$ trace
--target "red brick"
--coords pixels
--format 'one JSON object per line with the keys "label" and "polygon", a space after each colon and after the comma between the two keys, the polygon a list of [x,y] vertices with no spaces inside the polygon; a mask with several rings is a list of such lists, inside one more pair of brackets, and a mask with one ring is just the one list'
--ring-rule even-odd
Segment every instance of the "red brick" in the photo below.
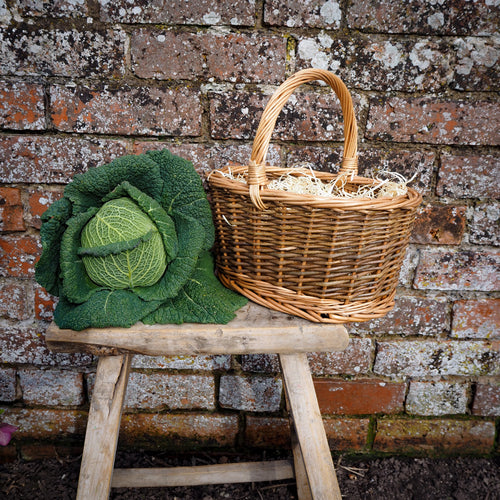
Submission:
{"label": "red brick", "polygon": [[281,83],[285,77],[286,41],[284,37],[233,33],[226,34],[177,32],[166,30],[153,30],[142,29],[133,33],[131,40],[132,67],[135,74],[141,78],[174,79],[200,79],[208,80],[255,83]]}
{"label": "red brick", "polygon": [[[290,427],[288,419],[284,418],[263,417],[247,415],[246,419],[245,434],[245,441],[246,445],[252,447],[273,448],[290,448]],[[328,418],[323,420],[323,422],[328,441],[331,449],[340,451],[357,450],[361,450],[365,448],[367,440],[369,423],[369,419],[360,419],[348,418],[336,419]]]}
{"label": "red brick", "polygon": [[161,444],[162,448],[172,448],[178,451],[180,447],[228,447],[235,446],[239,428],[237,415],[199,414],[145,413],[123,414],[120,430],[120,443],[133,445],[150,446],[156,449]]}
{"label": "red brick", "polygon": [[426,416],[436,416],[452,414],[467,414],[467,408],[469,384],[457,382],[439,381],[426,382],[418,381],[411,381],[410,384],[406,402],[406,411],[408,413]]}
{"label": "red brick", "polygon": [[464,234],[466,222],[466,206],[436,205],[426,205],[419,208],[411,238],[410,242],[421,244],[460,245]]}
{"label": "red brick", "polygon": [[[219,169],[228,165],[247,165],[250,159],[252,146],[247,144],[198,144],[194,143],[176,144],[163,142],[143,141],[136,141],[134,144],[134,154],[141,154],[147,151],[167,148],[173,153],[191,161],[196,169],[201,175],[205,176],[214,169]],[[282,163],[280,154],[281,150],[279,146],[275,145],[270,145],[267,157],[267,163],[276,166],[282,166]]]}
{"label": "red brick", "polygon": [[497,12],[494,5],[487,0],[472,2],[465,0],[446,0],[434,3],[415,0],[353,0],[349,6],[347,17],[349,27],[357,29],[379,32],[398,33],[444,34],[475,35],[494,34],[497,30]]}
{"label": "red brick", "polygon": [[223,375],[220,380],[219,401],[221,407],[226,408],[246,411],[263,412],[271,412],[278,411],[281,403],[282,387],[282,381],[271,377],[259,376],[246,377],[234,375]]}
{"label": "red brick", "polygon": [[129,378],[125,404],[125,408],[172,409],[199,409],[214,410],[215,384],[213,375],[172,374],[157,372],[149,374],[132,372]]}
{"label": "red brick", "polygon": [[26,364],[40,366],[48,366],[71,367],[87,366],[93,363],[93,357],[85,354],[75,354],[53,353],[47,349],[43,333],[38,325],[15,322],[11,323],[4,321],[0,326],[0,363],[17,364]]}
{"label": "red brick", "polygon": [[118,0],[110,2],[100,2],[100,19],[105,22],[134,23],[176,24],[211,25],[228,25],[255,26],[255,2],[246,0],[235,0],[231,2],[224,0],[198,0],[194,1],[178,0],[171,0],[167,2],[146,2],[139,6],[126,0]]}
{"label": "red brick", "polygon": [[443,153],[441,157],[441,162],[436,189],[437,194],[441,196],[447,196],[455,198],[500,198],[500,189],[498,184],[498,180],[500,176],[500,155],[486,154],[482,155],[476,154]]}
{"label": "red brick", "polygon": [[395,91],[436,91],[447,87],[449,78],[448,66],[452,57],[452,51],[449,44],[446,40],[413,39],[408,37],[402,39],[368,36],[359,34],[355,37],[343,38],[322,32],[318,35],[299,37],[297,48],[297,69],[316,67],[332,71],[342,79],[349,89],[360,88],[364,90]]}
{"label": "red brick", "polygon": [[[291,96],[277,121],[273,138],[288,141],[306,140],[314,141],[343,140],[343,131],[340,105],[336,96],[332,94],[306,93],[298,92]],[[210,93],[210,110],[211,134],[213,138],[253,139],[261,116],[270,96],[242,91],[233,91],[222,94],[216,93]],[[353,97],[356,115],[361,107],[361,102],[359,98]]]}
{"label": "red brick", "polygon": [[500,346],[498,342],[464,341],[406,341],[379,342],[373,371],[377,374],[398,378],[407,377],[418,377],[423,378],[439,376],[494,376],[500,374]]}
{"label": "red brick", "polygon": [[374,346],[371,339],[367,339],[351,338],[348,346],[343,352],[319,353],[310,353],[308,356],[311,372],[315,375],[320,376],[337,375],[341,374],[350,375],[364,374],[370,371],[372,363],[372,358],[374,351]]}
{"label": "red brick", "polygon": [[472,409],[472,413],[476,415],[487,416],[500,416],[500,385],[478,384],[476,388]]}
{"label": "red brick", "polygon": [[16,444],[12,441],[9,445],[0,447],[0,464],[2,464],[14,462],[18,460]]}
{"label": "red brick", "polygon": [[126,36],[123,30],[84,31],[70,30],[30,30],[23,28],[7,28],[0,35],[3,51],[3,56],[0,60],[0,70],[2,74],[24,76],[54,76],[94,78],[109,77],[122,77],[125,72],[125,54]]}
{"label": "red brick", "polygon": [[482,91],[498,91],[498,73],[496,69],[496,64],[500,54],[500,43],[497,37],[468,37],[455,39],[453,43],[454,55],[453,67],[454,69],[453,75],[449,82],[450,87],[457,90]]}
{"label": "red brick", "polygon": [[267,0],[264,6],[264,21],[269,24],[275,26],[286,26],[290,28],[297,27],[307,27],[337,29],[339,28],[342,15],[339,2],[336,0],[322,1],[324,0],[304,0],[300,2],[293,0]]}
{"label": "red brick", "polygon": [[382,318],[359,323],[354,323],[348,326],[349,332],[361,332],[373,335],[398,335],[405,336],[414,335],[437,336],[450,329],[450,319],[447,304],[447,300],[443,298],[433,298],[410,296],[397,296],[395,300],[395,305],[393,309]]}
{"label": "red brick", "polygon": [[360,451],[366,449],[368,437],[370,423],[369,419],[356,419],[344,418],[340,419],[326,418],[323,422],[329,445],[331,450],[340,451]]}
{"label": "red brick", "polygon": [[460,291],[467,290],[492,291],[500,289],[500,276],[498,272],[500,264],[500,253],[496,251],[482,251],[464,250],[460,251],[434,250],[422,250],[420,260],[417,269],[414,284],[414,288],[425,290],[456,290]]}
{"label": "red brick", "polygon": [[131,87],[123,86],[118,89],[60,86],[50,87],[51,118],[56,130],[70,132],[115,134],[192,136],[201,135],[201,117],[202,111],[199,91],[183,88],[178,90],[149,87]]}
{"label": "red brick", "polygon": [[488,202],[476,203],[471,221],[469,225],[469,242],[482,245],[489,245],[500,246],[500,226],[498,222],[500,218],[500,203],[495,201]]}
{"label": "red brick", "polygon": [[3,417],[7,421],[12,425],[16,425],[18,429],[13,436],[14,439],[61,439],[62,437],[77,436],[84,436],[87,418],[86,412],[71,410],[37,409],[7,408]]}
{"label": "red brick", "polygon": [[0,231],[23,231],[26,229],[24,221],[23,208],[20,189],[16,188],[0,187]]}
{"label": "red brick", "polygon": [[83,381],[83,374],[74,372],[59,370],[51,370],[41,371],[37,369],[20,369],[19,374],[20,384],[22,391],[24,403],[33,405],[54,406],[76,406],[80,405],[84,402]]}
{"label": "red brick", "polygon": [[451,336],[456,338],[491,339],[500,339],[500,299],[491,299],[467,300],[457,300],[453,305],[453,318],[452,323]]}
{"label": "red brick", "polygon": [[377,423],[377,431],[374,443],[374,450],[393,453],[420,453],[424,454],[435,453],[488,453],[492,451],[495,433],[494,422],[468,420],[406,420],[380,419]]}
{"label": "red brick", "polygon": [[35,295],[34,299],[35,309],[35,315],[36,319],[45,321],[49,322],[53,320],[53,315],[58,299],[50,294],[43,288],[39,286],[35,286]]}
{"label": "red brick", "polygon": [[[374,178],[386,171],[399,173],[409,180],[415,177],[409,185],[414,188],[423,195],[430,194],[431,179],[436,155],[432,152],[426,151],[400,150],[389,148],[372,148],[360,147],[359,152],[359,159],[358,172],[360,176]],[[312,163],[314,169],[323,171],[338,172],[340,165],[343,151],[342,147],[335,148],[322,146],[308,146],[304,147],[291,147],[287,156],[287,166],[291,167],[297,164],[305,162]]]}
{"label": "red brick", "polygon": [[399,96],[372,100],[370,108],[365,136],[370,139],[388,141],[439,144],[492,145],[500,144],[500,133],[496,125],[500,119],[500,103],[477,100],[471,101],[447,99],[439,99],[427,97],[403,98]]}
{"label": "red brick", "polygon": [[15,401],[16,397],[16,370],[12,368],[0,368],[0,401],[5,402],[11,402]]}
{"label": "red brick", "polygon": [[20,320],[25,320],[31,317],[32,313],[32,310],[30,306],[31,298],[31,289],[27,283],[16,281],[5,281],[0,284],[0,315],[11,319]]}
{"label": "red brick", "polygon": [[37,187],[35,188],[29,188],[28,191],[29,196],[28,201],[30,210],[29,225],[38,229],[41,227],[41,216],[50,206],[54,202],[62,197],[63,191],[60,187],[55,190],[49,190],[43,187]]}
{"label": "red brick", "polygon": [[19,136],[0,137],[0,181],[8,183],[20,182],[25,183],[68,183],[76,173],[82,173],[91,167],[100,165],[126,153],[127,144],[124,140],[102,139],[81,139],[70,137]]}
{"label": "red brick", "polygon": [[44,90],[41,85],[19,82],[0,81],[0,125],[6,129],[25,130],[41,130],[45,129],[45,115]]}
{"label": "red brick", "polygon": [[403,411],[406,387],[406,383],[390,383],[380,380],[357,380],[353,381],[321,379],[315,379],[314,384],[320,409],[323,414],[337,414],[354,415],[384,413],[398,413]]}
{"label": "red brick", "polygon": [[18,236],[11,235],[3,237],[0,241],[0,276],[25,277],[30,277],[34,276],[34,265],[41,252],[41,247],[37,238],[28,235]]}
{"label": "red brick", "polygon": [[56,2],[19,2],[17,6],[21,14],[25,16],[44,17],[54,17],[59,18],[87,16],[88,12],[87,2],[82,1],[64,0],[59,0]]}

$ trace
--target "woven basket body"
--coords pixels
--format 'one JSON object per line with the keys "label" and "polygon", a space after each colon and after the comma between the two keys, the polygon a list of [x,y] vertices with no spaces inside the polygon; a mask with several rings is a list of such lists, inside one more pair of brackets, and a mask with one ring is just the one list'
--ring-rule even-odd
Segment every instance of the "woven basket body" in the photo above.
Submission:
{"label": "woven basket body", "polygon": [[[284,174],[309,175],[308,171],[265,166],[265,158],[276,119],[289,96],[300,84],[314,80],[322,80],[329,84],[340,100],[344,117],[344,158],[339,174],[315,172],[317,178],[330,181],[343,174],[354,174],[347,187],[355,190],[361,184],[374,184],[373,180],[357,176],[357,129],[350,95],[342,82],[333,74],[322,70],[311,69],[298,72],[284,83],[272,97],[265,109],[256,135],[249,166],[232,166],[212,173],[209,178],[210,195],[216,231],[216,260],[218,276],[224,284],[262,305],[318,322],[341,323],[352,321],[364,321],[385,315],[393,306],[396,287],[417,209],[423,199],[415,190],[408,188],[406,195],[373,199],[320,197],[266,189],[268,181]],[[229,170],[233,175],[244,174],[247,184],[227,177]]]}

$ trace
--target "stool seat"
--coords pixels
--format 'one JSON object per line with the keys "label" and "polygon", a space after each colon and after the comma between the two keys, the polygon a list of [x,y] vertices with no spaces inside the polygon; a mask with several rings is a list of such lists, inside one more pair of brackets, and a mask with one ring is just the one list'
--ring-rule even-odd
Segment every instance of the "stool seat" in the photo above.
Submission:
{"label": "stool seat", "polygon": [[[52,322],[45,335],[48,348],[57,352],[86,352],[99,356],[95,384],[90,406],[77,494],[77,500],[102,500],[109,498],[110,487],[159,487],[207,484],[280,480],[295,477],[300,500],[342,499],[314,388],[306,352],[342,351],[348,346],[348,335],[343,325],[314,323],[250,303],[237,312],[237,317],[225,325],[204,324],[160,325],[145,325],[139,323],[129,328],[109,328],[75,331],[59,328]],[[113,469],[123,405],[133,355],[257,354],[278,353],[280,362],[287,404],[291,421],[293,461],[257,462],[207,466],[140,469]]]}

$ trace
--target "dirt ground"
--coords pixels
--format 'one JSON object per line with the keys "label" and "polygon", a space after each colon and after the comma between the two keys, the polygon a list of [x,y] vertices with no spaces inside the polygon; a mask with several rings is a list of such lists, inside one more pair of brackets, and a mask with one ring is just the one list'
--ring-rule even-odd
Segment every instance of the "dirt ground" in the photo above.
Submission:
{"label": "dirt ground", "polygon": [[[350,500],[500,500],[500,458],[492,459],[463,457],[442,459],[393,457],[368,459],[364,458],[342,457],[335,460],[337,474],[343,498]],[[52,499],[75,499],[81,456],[30,461],[18,461],[0,465],[0,498],[21,500]],[[283,482],[186,487],[129,489],[113,489],[110,498],[135,500],[142,499],[201,500],[233,499],[244,500],[285,500],[298,499],[293,480]],[[288,457],[267,455],[235,456],[202,454],[179,456],[143,452],[118,451],[116,467],[159,467],[171,465],[204,465],[218,463],[283,458]]]}

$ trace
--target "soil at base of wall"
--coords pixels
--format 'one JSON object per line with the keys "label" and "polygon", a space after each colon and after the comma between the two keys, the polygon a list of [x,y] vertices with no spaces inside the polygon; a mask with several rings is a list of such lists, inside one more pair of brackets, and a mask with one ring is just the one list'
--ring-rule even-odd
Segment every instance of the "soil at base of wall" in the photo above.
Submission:
{"label": "soil at base of wall", "polygon": [[[500,457],[490,459],[465,457],[435,459],[398,457],[377,458],[342,457],[335,461],[338,478],[343,498],[350,500],[446,500],[500,500]],[[53,458],[29,461],[17,461],[0,465],[0,498],[21,500],[54,499],[75,499],[81,456]],[[215,500],[219,499],[258,500],[285,500],[298,499],[293,480],[270,483],[263,483],[164,488],[112,489],[110,499],[128,499]],[[270,456],[270,453],[237,456],[204,454],[190,455],[155,454],[139,451],[118,451],[116,462],[116,467],[156,467],[186,465],[203,465],[219,463],[281,458],[289,458],[282,455]]]}

